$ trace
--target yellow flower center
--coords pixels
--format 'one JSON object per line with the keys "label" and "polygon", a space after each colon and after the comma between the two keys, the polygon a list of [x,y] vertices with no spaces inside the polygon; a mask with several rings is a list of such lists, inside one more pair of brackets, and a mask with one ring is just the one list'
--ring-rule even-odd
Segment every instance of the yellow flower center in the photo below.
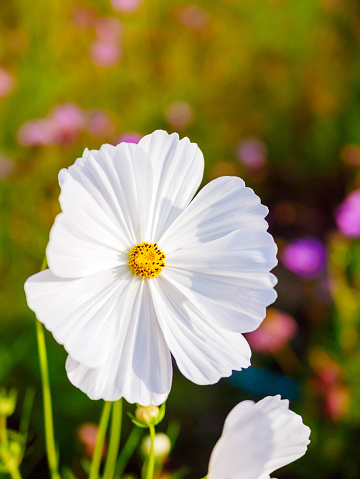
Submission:
{"label": "yellow flower center", "polygon": [[129,254],[129,265],[133,272],[142,278],[153,278],[159,275],[165,265],[164,260],[166,256],[158,247],[157,243],[150,243],[145,242],[133,246]]}

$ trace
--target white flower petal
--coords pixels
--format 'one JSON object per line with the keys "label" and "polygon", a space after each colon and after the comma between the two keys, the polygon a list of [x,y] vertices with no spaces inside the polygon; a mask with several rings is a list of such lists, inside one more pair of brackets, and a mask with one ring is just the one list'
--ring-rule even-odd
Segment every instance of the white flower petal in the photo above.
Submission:
{"label": "white flower petal", "polygon": [[117,337],[115,348],[105,364],[93,369],[88,368],[77,362],[69,356],[66,365],[68,377],[73,384],[84,392],[92,399],[102,399],[113,402],[123,396],[130,403],[138,403],[145,406],[151,404],[158,405],[166,401],[171,387],[172,377],[172,368],[170,351],[165,342],[157,320],[147,282],[139,279],[134,281],[138,286],[131,292],[134,300],[133,309],[128,311],[122,321],[121,328]]}
{"label": "white flower petal", "polygon": [[[210,459],[207,479],[259,479],[264,470],[264,464],[270,459],[272,450],[271,443],[272,436],[271,423],[266,414],[256,409],[253,401],[243,401],[234,408],[226,420],[224,430],[213,450]],[[225,430],[228,419],[231,414],[234,419],[233,428]]]}
{"label": "white flower petal", "polygon": [[127,309],[132,300],[128,293],[132,282],[132,277],[128,267],[126,266],[88,277],[77,279],[66,279],[57,277],[48,270],[43,271],[30,277],[25,284],[25,290],[29,307],[33,310],[38,318],[53,335],[58,342],[78,361],[90,367],[95,367],[105,362],[114,348],[118,333],[121,328],[122,312]]}
{"label": "white flower petal", "polygon": [[244,181],[237,177],[221,177],[210,182],[202,189],[184,211],[158,241],[169,253],[181,249],[187,249],[225,236],[237,229],[249,228],[266,230],[268,225],[264,218],[268,212],[267,207],[261,204],[259,198],[252,189],[245,187]]}
{"label": "white flower petal", "polygon": [[209,465],[208,479],[265,479],[276,469],[296,460],[305,453],[309,440],[310,429],[303,424],[301,417],[289,410],[289,402],[277,397],[267,397],[255,404],[251,401],[243,401],[232,410],[226,419],[223,432],[212,453]]}
{"label": "white flower petal", "polygon": [[167,343],[173,355],[182,374],[192,381],[197,384],[212,384],[216,382],[222,377],[230,376],[234,369],[239,370],[250,365],[251,351],[244,337],[239,333],[231,333],[212,322],[206,317],[176,288],[161,275],[155,280],[149,282],[159,323]]}
{"label": "white flower petal", "polygon": [[193,143],[187,138],[180,140],[177,132],[170,135],[163,131],[159,130],[142,138],[138,145],[147,152],[151,159],[153,166],[153,180],[154,200],[150,207],[150,224],[152,225],[147,241],[158,242],[158,240],[181,212],[186,208],[196,192],[202,180],[204,167],[204,160],[203,155],[197,144]]}
{"label": "white flower petal", "polygon": [[132,246],[142,241],[143,234],[147,229],[149,219],[148,206],[152,199],[152,167],[150,159],[144,150],[137,145],[123,143],[115,147],[106,144],[98,151],[87,152],[84,157],[79,159],[67,170],[60,172],[62,190],[60,201],[63,213],[58,217],[51,231],[47,252],[48,264],[55,275],[63,277],[80,277],[103,271],[123,263],[122,253],[128,253]]}

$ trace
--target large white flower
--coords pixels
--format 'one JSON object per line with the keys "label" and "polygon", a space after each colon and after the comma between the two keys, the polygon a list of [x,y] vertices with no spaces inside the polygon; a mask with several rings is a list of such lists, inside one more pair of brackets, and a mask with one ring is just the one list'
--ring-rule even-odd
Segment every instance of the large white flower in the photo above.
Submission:
{"label": "large white flower", "polygon": [[142,139],[138,145],[123,143],[116,146],[104,145],[99,150],[85,151],[73,166],[60,172],[59,178],[61,189],[60,201],[62,212],[58,215],[52,228],[46,252],[49,269],[30,277],[24,285],[29,306],[69,354],[66,367],[70,381],[93,399],[116,400],[120,397],[145,405],[165,402],[171,388],[172,374],[171,351],[181,372],[196,384],[211,384],[250,364],[250,348],[241,333],[255,330],[264,318],[266,306],[274,301],[276,278],[269,272],[276,264],[276,245],[267,230],[266,217],[268,210],[239,177],[222,177],[211,182],[192,199],[202,180],[204,164],[202,151],[187,138],[180,140],[177,134],[156,131]]}
{"label": "large white flower", "polygon": [[310,429],[304,425],[300,416],[289,410],[289,400],[283,400],[279,395],[274,397],[267,397],[257,403],[250,401],[244,401],[240,403],[231,411],[226,419],[222,435],[212,451],[207,479],[270,479],[269,474],[275,470],[298,459],[305,454],[309,442]]}

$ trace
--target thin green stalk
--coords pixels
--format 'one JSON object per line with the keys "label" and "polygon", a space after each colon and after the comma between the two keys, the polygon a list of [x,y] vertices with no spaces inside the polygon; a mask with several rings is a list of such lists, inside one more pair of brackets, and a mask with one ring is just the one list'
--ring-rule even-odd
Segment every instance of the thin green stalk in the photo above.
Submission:
{"label": "thin green stalk", "polygon": [[139,427],[134,426],[123,447],[117,461],[115,473],[117,478],[118,476],[120,479],[130,459],[139,443],[141,437],[143,433],[143,429]]}
{"label": "thin green stalk", "polygon": [[122,421],[122,398],[113,404],[112,417],[110,438],[108,451],[105,466],[104,472],[103,479],[113,479],[115,471],[116,463],[118,455],[120,442]]}
{"label": "thin green stalk", "polygon": [[7,430],[6,420],[6,416],[4,415],[0,415],[0,443],[2,443],[5,447],[8,443]]}
{"label": "thin green stalk", "polygon": [[153,479],[155,466],[154,442],[155,440],[155,428],[153,424],[149,426],[151,442],[149,455],[148,460],[148,464],[146,476],[146,479]]}
{"label": "thin green stalk", "polygon": [[38,347],[42,386],[44,412],[45,436],[47,456],[51,479],[60,479],[60,475],[58,471],[58,459],[55,444],[53,421],[52,404],[49,379],[48,366],[44,330],[42,325],[36,318],[36,330]]}
{"label": "thin green stalk", "polygon": [[93,457],[91,466],[89,479],[99,479],[99,472],[102,456],[104,442],[109,419],[112,406],[113,403],[109,402],[105,402],[104,405],[100,421],[98,433]]}

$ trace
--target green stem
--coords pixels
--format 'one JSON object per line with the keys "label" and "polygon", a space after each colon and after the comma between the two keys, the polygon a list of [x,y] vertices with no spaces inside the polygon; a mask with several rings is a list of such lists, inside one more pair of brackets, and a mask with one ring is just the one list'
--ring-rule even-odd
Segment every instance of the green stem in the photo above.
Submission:
{"label": "green stem", "polygon": [[10,465],[11,463],[11,457],[10,453],[6,450],[2,450],[4,451],[1,454],[1,459],[12,479],[22,479],[22,477],[16,465]]}
{"label": "green stem", "polygon": [[93,457],[91,466],[89,479],[99,479],[99,470],[101,462],[104,442],[109,419],[112,406],[113,403],[109,402],[105,402],[104,405],[100,421],[98,433]]}
{"label": "green stem", "polygon": [[48,365],[44,330],[42,325],[36,318],[36,330],[38,347],[42,386],[44,411],[45,433],[46,447],[48,462],[51,478],[52,479],[61,479],[58,470],[58,459],[55,444],[53,421],[52,404],[49,378]]}
{"label": "green stem", "polygon": [[7,430],[6,420],[6,416],[4,415],[0,415],[0,443],[2,443],[5,447],[8,443]]}
{"label": "green stem", "polygon": [[120,442],[122,421],[122,398],[113,404],[112,418],[110,438],[108,451],[105,465],[105,469],[103,479],[113,479],[117,460]]}
{"label": "green stem", "polygon": [[155,440],[155,428],[153,424],[149,426],[151,442],[149,455],[148,460],[148,464],[146,476],[146,479],[153,479],[155,466],[154,442]]}
{"label": "green stem", "polygon": [[141,437],[143,432],[142,428],[134,426],[123,447],[117,461],[115,473],[117,478],[118,476],[120,479],[130,459],[139,443]]}

